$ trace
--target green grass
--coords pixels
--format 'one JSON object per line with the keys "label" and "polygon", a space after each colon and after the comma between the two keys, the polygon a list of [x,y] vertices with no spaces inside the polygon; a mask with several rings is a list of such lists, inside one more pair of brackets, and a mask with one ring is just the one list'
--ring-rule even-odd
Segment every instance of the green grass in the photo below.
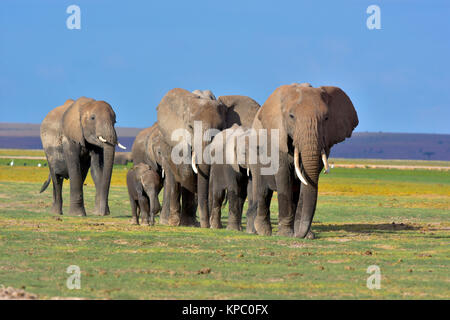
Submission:
{"label": "green grass", "polygon": [[[135,226],[130,224],[131,214],[124,178],[127,170],[124,166],[115,166],[110,196],[111,217],[92,216],[95,191],[90,179],[85,187],[85,200],[88,217],[54,216],[49,213],[51,202],[51,189],[40,195],[38,191],[48,174],[48,168],[0,166],[0,285],[22,287],[42,298],[65,297],[143,299],[374,299],[450,299],[450,279],[448,271],[450,264],[450,173],[446,171],[335,168],[330,175],[321,175],[320,194],[313,228],[318,238],[311,241],[276,236],[264,237],[233,231],[161,226]],[[78,264],[82,273],[80,290],[69,290],[66,286],[66,267]],[[381,267],[381,290],[370,290],[366,287],[367,269],[371,264]],[[278,206],[275,194],[271,207],[273,224],[276,228]],[[68,212],[68,184],[66,180],[64,190],[64,211]]]}

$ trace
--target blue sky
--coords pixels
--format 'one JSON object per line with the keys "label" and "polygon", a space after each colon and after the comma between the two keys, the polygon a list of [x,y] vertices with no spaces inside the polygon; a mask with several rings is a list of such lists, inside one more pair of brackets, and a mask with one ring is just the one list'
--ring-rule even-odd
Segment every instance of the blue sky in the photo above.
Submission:
{"label": "blue sky", "polygon": [[[314,86],[333,85],[341,87],[351,98],[357,110],[360,121],[357,131],[449,133],[450,105],[450,1],[362,1],[233,1],[129,1],[73,0],[35,1],[1,0],[0,8],[0,122],[17,122],[40,123],[49,110],[63,103],[66,99],[86,96],[108,101],[116,111],[118,126],[148,127],[156,120],[156,106],[167,91],[175,87],[193,89],[211,89],[216,95],[239,94],[251,96],[261,104],[280,85],[295,82],[311,82]],[[81,9],[81,30],[69,30],[66,26],[66,7],[76,3]],[[367,7],[375,3],[381,8],[381,30],[370,30],[366,27]]]}

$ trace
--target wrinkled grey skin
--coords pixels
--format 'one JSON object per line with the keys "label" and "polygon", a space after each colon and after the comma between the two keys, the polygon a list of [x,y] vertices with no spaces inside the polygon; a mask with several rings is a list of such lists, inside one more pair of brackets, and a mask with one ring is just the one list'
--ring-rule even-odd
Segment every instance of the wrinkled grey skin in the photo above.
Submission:
{"label": "wrinkled grey skin", "polygon": [[141,224],[154,225],[155,221],[155,216],[161,209],[161,207],[158,199],[158,195],[162,187],[162,185],[159,174],[152,170],[147,164],[139,163],[127,172],[127,184],[129,196],[132,212],[133,224],[139,224],[139,216],[141,216]]}
{"label": "wrinkled grey skin", "polygon": [[[184,129],[194,138],[194,121],[201,121],[203,130],[202,135],[209,129],[215,129],[222,130],[225,126],[225,106],[217,100],[211,98],[212,94],[207,97],[201,92],[193,93],[183,89],[176,88],[169,91],[163,98],[157,108],[158,122],[158,126],[162,134],[165,143],[172,149],[180,143],[188,145],[188,149],[192,150],[191,142],[182,139],[176,141],[172,140],[172,134],[175,130]],[[209,227],[209,219],[208,196],[210,166],[203,161],[197,165],[198,170],[198,174],[195,174],[190,164],[192,160],[192,153],[188,155],[189,159],[188,163],[174,166],[170,158],[171,151],[166,158],[169,161],[166,173],[168,180],[174,180],[176,185],[167,185],[170,189],[170,215],[175,221],[178,219],[180,225],[191,226],[197,226],[196,213],[197,202],[198,204],[200,223],[200,227]],[[208,145],[210,141],[201,141],[203,149]],[[180,204],[181,197],[184,207],[184,211]]]}
{"label": "wrinkled grey skin", "polygon": [[235,124],[236,124],[245,128],[251,128],[254,118],[256,114],[260,108],[260,105],[256,101],[251,98],[247,96],[235,95],[229,95],[225,96],[221,96],[217,99],[227,107],[226,112],[226,128],[231,128]]}
{"label": "wrinkled grey skin", "polygon": [[[261,175],[262,164],[250,165],[253,181],[253,189],[254,199],[257,203],[257,214],[254,224],[257,233],[261,235],[272,235],[272,228],[270,222],[270,203],[273,191],[277,191],[279,214],[278,235],[293,236],[301,238],[314,238],[314,233],[310,230],[317,202],[319,175],[324,166],[322,158],[322,154],[329,156],[331,147],[351,136],[354,129],[358,124],[357,114],[351,101],[344,91],[336,87],[324,87],[314,88],[308,84],[295,84],[278,87],[266,101],[256,115],[252,126],[255,130],[268,129],[268,142],[271,142],[271,129],[277,129],[279,133],[279,170],[273,175]],[[299,160],[298,170],[307,183],[300,183],[296,173],[294,160],[297,155]]]}
{"label": "wrinkled grey skin", "polygon": [[[216,155],[221,151],[225,163],[221,164],[215,163],[211,164],[210,188],[209,197],[211,212],[211,228],[222,228],[221,217],[221,208],[226,195],[229,203],[229,211],[227,229],[241,231],[242,213],[245,200],[248,195],[247,230],[248,233],[255,233],[254,224],[254,220],[256,213],[256,207],[253,200],[251,176],[248,173],[248,139],[251,131],[236,124],[230,128],[223,131],[217,135],[209,146],[211,154]],[[237,141],[244,141],[247,145],[238,144]]]}
{"label": "wrinkled grey skin", "polygon": [[[116,119],[115,113],[109,104],[103,101],[97,101],[93,99],[82,97],[75,101],[69,99],[64,105],[51,110],[41,124],[41,139],[48,162],[50,171],[49,177],[42,187],[41,192],[46,189],[51,180],[53,184],[53,200],[52,213],[62,214],[62,191],[63,179],[70,179],[70,214],[86,216],[83,197],[83,183],[90,167],[96,190],[96,213],[102,215],[109,215],[108,197],[117,138],[114,126]],[[106,140],[102,142],[99,137]]]}

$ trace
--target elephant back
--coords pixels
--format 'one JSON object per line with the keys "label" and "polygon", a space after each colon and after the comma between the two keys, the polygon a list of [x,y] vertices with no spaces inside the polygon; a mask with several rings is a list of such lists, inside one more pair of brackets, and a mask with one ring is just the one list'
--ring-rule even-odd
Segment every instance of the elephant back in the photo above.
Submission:
{"label": "elephant back", "polygon": [[221,96],[218,100],[224,104],[227,108],[226,115],[226,128],[230,128],[235,124],[248,128],[252,126],[253,121],[256,114],[260,108],[260,105],[253,99],[247,96],[235,95],[229,95],[225,96]]}
{"label": "elephant back", "polygon": [[162,99],[157,108],[157,116],[159,128],[166,142],[172,146],[176,145],[179,141],[174,141],[171,139],[174,131],[180,129],[185,129],[192,134],[193,130],[193,124],[195,120],[202,121],[205,128],[214,128],[223,129],[223,125],[225,116],[225,106],[217,100],[210,99],[190,92],[184,89],[176,88],[169,91]]}
{"label": "elephant back", "polygon": [[135,139],[133,143],[131,154],[131,157],[134,164],[145,163],[145,145],[148,138],[154,129],[154,125],[150,127],[144,129],[139,132]]}
{"label": "elephant back", "polygon": [[42,143],[44,150],[52,147],[56,147],[62,145],[62,118],[67,109],[74,103],[74,100],[68,99],[64,104],[53,109],[49,112],[42,122],[40,128],[40,134]]}

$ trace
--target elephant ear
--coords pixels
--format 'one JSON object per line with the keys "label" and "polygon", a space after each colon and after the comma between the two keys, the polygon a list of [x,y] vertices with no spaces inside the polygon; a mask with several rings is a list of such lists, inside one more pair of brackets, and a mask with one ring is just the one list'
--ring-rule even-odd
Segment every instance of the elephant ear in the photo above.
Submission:
{"label": "elephant ear", "polygon": [[145,162],[148,163],[153,170],[157,170],[158,166],[156,162],[157,156],[157,150],[154,149],[156,148],[155,139],[156,139],[154,130],[146,137],[145,141],[144,146],[145,153],[144,151]]}
{"label": "elephant ear", "polygon": [[283,95],[285,95],[290,86],[285,85],[278,88],[272,93],[263,105],[258,111],[255,117],[252,127],[256,130],[264,128],[268,130],[267,134],[268,136],[268,144],[270,141],[270,129],[279,129],[279,150],[288,153],[287,132],[284,126],[284,122],[282,116],[284,108],[283,103]]}
{"label": "elephant ear", "polygon": [[326,122],[326,143],[328,148],[331,148],[333,145],[343,141],[347,138],[351,136],[353,131],[359,123],[358,117],[355,109],[350,99],[344,91],[337,87],[327,86],[320,87],[325,91],[329,109],[328,114],[328,119]]}
{"label": "elephant ear", "polygon": [[84,147],[85,145],[85,141],[82,127],[81,123],[81,119],[83,108],[86,104],[96,100],[84,97],[81,97],[74,102],[65,112],[62,119],[63,131],[64,135],[71,140],[79,144]]}

